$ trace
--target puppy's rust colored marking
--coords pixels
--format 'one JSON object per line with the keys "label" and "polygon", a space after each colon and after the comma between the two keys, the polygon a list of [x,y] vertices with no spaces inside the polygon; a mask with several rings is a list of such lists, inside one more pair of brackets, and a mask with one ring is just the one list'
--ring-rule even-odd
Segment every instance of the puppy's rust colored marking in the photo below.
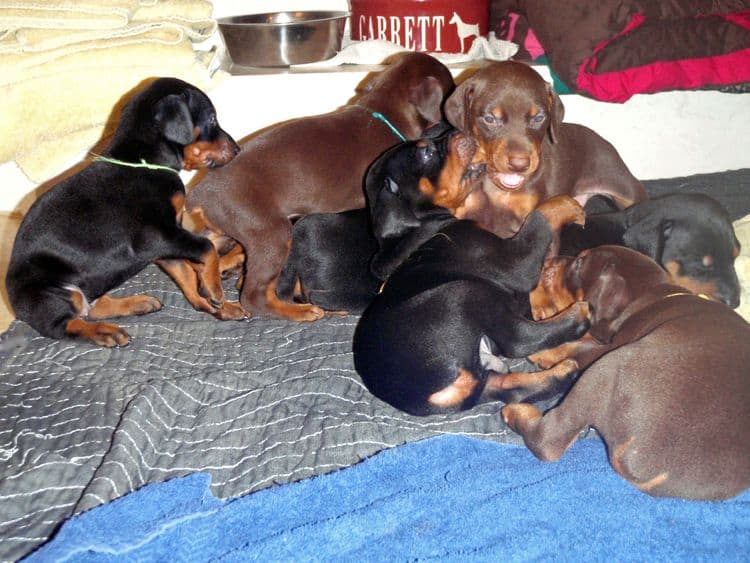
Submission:
{"label": "puppy's rust colored marking", "polygon": [[681,274],[681,265],[677,262],[673,261],[665,264],[665,268],[671,277],[672,281],[676,284],[684,287],[696,295],[700,295],[715,296],[720,294],[717,282],[703,282]]}
{"label": "puppy's rust colored marking", "polygon": [[241,275],[246,258],[244,250],[238,243],[226,253],[219,256],[219,270],[223,278],[235,273]]}
{"label": "puppy's rust colored marking", "polygon": [[573,223],[581,225],[585,225],[585,211],[578,202],[569,196],[562,195],[553,197],[541,203],[536,209],[543,214],[553,231],[557,231],[566,224]]}
{"label": "puppy's rust colored marking", "polygon": [[434,204],[448,210],[456,217],[459,208],[464,207],[466,199],[476,186],[478,179],[482,176],[481,167],[476,166],[472,167],[472,159],[476,152],[476,146],[473,140],[460,133],[454,133],[449,140],[448,152],[435,186],[428,178],[420,178],[418,185],[419,190],[432,200]]}
{"label": "puppy's rust colored marking", "polygon": [[552,380],[561,380],[566,378],[579,368],[576,361],[571,359],[566,359],[550,368],[539,372],[514,372],[507,374],[490,375],[487,384],[489,389],[494,390],[501,391],[520,388],[544,388],[552,384]]}
{"label": "puppy's rust colored marking", "polygon": [[206,168],[212,168],[218,166],[222,166],[232,160],[236,153],[234,145],[224,138],[220,138],[214,141],[196,141],[186,146],[183,151],[183,168],[186,170],[196,170]]}
{"label": "puppy's rust colored marking", "polygon": [[198,277],[194,268],[186,260],[159,260],[156,264],[165,271],[176,283],[190,304],[197,310],[207,312],[212,314],[217,310],[207,299],[198,293]]}
{"label": "puppy's rust colored marking", "polygon": [[152,313],[161,309],[162,305],[160,301],[153,297],[148,295],[139,295],[120,297],[114,297],[105,293],[95,301],[89,312],[88,317],[96,320],[100,319]]}
{"label": "puppy's rust colored marking", "polygon": [[275,278],[266,288],[265,292],[266,300],[272,312],[280,317],[299,322],[313,321],[321,319],[325,316],[325,311],[316,305],[310,304],[289,303],[278,298],[276,291],[277,278]]}
{"label": "puppy's rust colored marking", "polygon": [[226,277],[236,273],[241,275],[246,256],[243,247],[235,240],[228,236],[215,226],[214,224],[210,223],[201,207],[196,207],[185,213],[185,221],[188,225],[191,231],[199,233],[210,240],[219,255],[219,269],[221,277]]}
{"label": "puppy's rust colored marking", "polygon": [[573,304],[577,299],[566,287],[564,279],[569,264],[573,261],[573,257],[555,257],[546,259],[537,287],[529,294],[532,316],[534,320],[542,320],[553,316]]}
{"label": "puppy's rust colored marking", "polygon": [[528,356],[528,360],[534,363],[544,369],[549,369],[568,358],[581,353],[588,349],[599,345],[600,343],[593,338],[588,332],[578,340],[562,344],[557,347],[546,349]]}
{"label": "puppy's rust colored marking", "polygon": [[71,290],[69,294],[70,301],[72,305],[77,316],[86,316],[90,310],[90,306],[82,292],[78,290]]}
{"label": "puppy's rust colored marking", "polygon": [[[156,263],[174,280],[190,304],[197,310],[206,312],[221,320],[239,320],[249,316],[247,311],[237,302],[231,302],[225,301],[220,277],[218,273],[218,256],[213,248],[206,255],[208,264],[197,264],[184,260],[160,260]],[[206,284],[206,280],[218,282],[219,300],[213,299]],[[205,272],[210,269],[216,270],[212,276],[204,276]],[[206,293],[205,297],[201,292]]]}
{"label": "puppy's rust colored marking", "polygon": [[449,408],[459,406],[474,393],[479,382],[475,376],[468,370],[461,368],[455,381],[450,385],[430,395],[428,399],[429,403],[442,408]]}
{"label": "puppy's rust colored marking", "polygon": [[[527,428],[536,423],[542,418],[542,413],[533,405],[526,403],[517,403],[504,406],[501,412],[501,415],[506,425],[516,432],[521,434],[525,434]],[[520,430],[522,428],[525,430]]]}
{"label": "puppy's rust colored marking", "polygon": [[184,211],[185,195],[183,192],[176,192],[171,198],[171,203],[174,209],[177,222],[181,224]]}
{"label": "puppy's rust colored marking", "polygon": [[623,463],[624,456],[630,451],[631,456],[634,452],[633,448],[635,437],[633,435],[623,443],[616,446],[610,458],[610,462],[614,470],[637,488],[643,492],[648,493],[652,492],[655,488],[665,483],[669,477],[669,473],[665,471],[646,481],[637,481],[636,477],[629,472],[625,467]]}
{"label": "puppy's rust colored marking", "polygon": [[130,342],[130,336],[123,329],[116,325],[111,323],[97,322],[90,322],[80,318],[74,318],[67,322],[65,329],[66,333],[71,337],[80,338],[91,341],[98,345],[106,347],[125,346]]}
{"label": "puppy's rust colored marking", "polygon": [[191,263],[198,276],[199,282],[199,293],[205,291],[209,300],[214,307],[219,308],[224,304],[224,296],[219,267],[219,259],[217,251],[212,245],[204,254],[201,258],[201,262],[195,264]]}

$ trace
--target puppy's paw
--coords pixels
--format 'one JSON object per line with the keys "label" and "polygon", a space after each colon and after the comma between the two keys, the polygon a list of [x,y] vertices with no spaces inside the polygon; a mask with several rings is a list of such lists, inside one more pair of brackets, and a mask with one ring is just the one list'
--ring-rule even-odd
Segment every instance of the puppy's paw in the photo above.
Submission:
{"label": "puppy's paw", "polygon": [[585,212],[582,206],[576,200],[569,196],[565,195],[560,195],[551,198],[538,205],[537,210],[544,215],[553,231],[557,231],[564,225],[571,223],[575,223],[581,225],[585,225]]}
{"label": "puppy's paw", "polygon": [[68,322],[66,329],[67,334],[71,336],[88,340],[100,346],[109,348],[128,345],[130,341],[130,337],[128,333],[117,325],[111,323],[101,322],[90,322],[77,318]]}
{"label": "puppy's paw", "polygon": [[530,425],[538,421],[542,417],[542,413],[533,405],[526,403],[516,403],[507,405],[502,408],[501,415],[506,425],[517,433],[522,434],[527,430]]}
{"label": "puppy's paw", "polygon": [[215,317],[221,320],[242,320],[250,317],[251,316],[249,312],[245,310],[239,302],[234,302],[226,301],[222,307],[216,310],[213,314]]}
{"label": "puppy's paw", "polygon": [[137,315],[142,315],[152,313],[161,310],[163,306],[161,302],[157,298],[146,295],[138,296],[138,300],[133,303],[133,307],[132,314]]}
{"label": "puppy's paw", "polygon": [[317,306],[309,304],[305,304],[296,306],[300,308],[292,314],[291,320],[295,320],[301,322],[309,322],[322,319],[325,315],[325,311],[321,308]]}
{"label": "puppy's paw", "polygon": [[532,317],[535,321],[539,321],[547,319],[552,317],[559,312],[555,305],[550,301],[546,301],[544,302],[538,302],[532,303]]}
{"label": "puppy's paw", "polygon": [[570,306],[570,310],[574,311],[579,321],[583,322],[591,319],[591,309],[588,301],[577,301]]}

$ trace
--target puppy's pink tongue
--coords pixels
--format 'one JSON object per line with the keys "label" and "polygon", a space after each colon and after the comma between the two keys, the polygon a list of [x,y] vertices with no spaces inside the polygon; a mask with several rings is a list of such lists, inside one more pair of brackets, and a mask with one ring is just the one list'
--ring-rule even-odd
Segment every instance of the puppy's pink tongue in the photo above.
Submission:
{"label": "puppy's pink tongue", "polygon": [[501,184],[505,187],[509,189],[514,189],[518,188],[522,184],[524,180],[524,176],[517,174],[499,174],[498,178]]}

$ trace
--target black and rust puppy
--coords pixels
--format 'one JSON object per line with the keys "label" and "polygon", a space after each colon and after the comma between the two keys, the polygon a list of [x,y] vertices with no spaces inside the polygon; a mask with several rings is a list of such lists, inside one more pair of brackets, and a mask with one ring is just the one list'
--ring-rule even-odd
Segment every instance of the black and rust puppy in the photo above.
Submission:
{"label": "black and rust puppy", "polygon": [[[300,218],[294,225],[290,252],[275,289],[282,299],[314,304],[329,312],[361,313],[374,298],[384,279],[371,271],[370,264],[379,247],[372,228],[370,213],[367,207],[343,212],[314,214]],[[438,187],[433,194],[443,206],[460,205],[482,172],[481,168],[470,166],[475,144],[446,123],[426,131],[424,140],[431,140],[436,166],[426,171],[419,157],[425,153],[423,141],[406,142],[388,154],[393,168],[400,167],[397,179],[399,183],[417,186],[420,173],[429,172],[429,185]]]}
{"label": "black and rust puppy", "polygon": [[739,306],[740,286],[734,266],[735,258],[739,255],[740,246],[733,229],[731,218],[722,205],[707,195],[699,194],[671,194],[637,203],[623,210],[595,214],[587,213],[586,226],[566,225],[561,232],[560,254],[576,256],[583,250],[606,244],[620,244],[639,251],[655,260],[670,274],[672,281],[698,294],[705,294],[734,308]]}
{"label": "black and rust puppy", "polygon": [[158,78],[123,106],[120,122],[107,149],[83,170],[56,185],[37,200],[26,215],[16,237],[6,280],[9,299],[16,316],[51,338],[79,337],[103,346],[124,346],[131,337],[116,324],[99,321],[105,318],[148,313],[161,309],[161,302],[150,296],[113,297],[107,293],[155,261],[174,278],[193,306],[223,318],[242,319],[246,314],[238,304],[226,305],[219,273],[217,253],[209,240],[189,232],[180,226],[185,190],[178,173],[181,168],[215,167],[229,162],[240,150],[232,138],[219,127],[213,105],[202,91],[176,78]]}
{"label": "black and rust puppy", "polygon": [[606,442],[611,465],[623,477],[639,489],[652,495],[721,500],[738,494],[750,486],[750,378],[747,371],[750,364],[750,325],[727,306],[683,291],[656,262],[638,252],[622,246],[603,246],[582,252],[579,256],[550,258],[543,284],[536,290],[547,292],[560,310],[577,299],[586,299],[592,308],[591,330],[581,339],[536,355],[541,366],[550,368],[536,373],[500,374],[492,379],[507,390],[533,389],[562,378],[575,369],[584,370],[562,402],[544,414],[528,403],[506,405],[501,412],[507,424],[523,436],[525,443],[538,458],[557,461],[585,428],[592,425]]}
{"label": "black and rust puppy", "polygon": [[414,146],[409,176],[405,176],[399,153],[388,152],[374,164],[366,179],[366,190],[379,250],[372,262],[373,271],[387,282],[362,316],[355,332],[353,346],[355,367],[370,391],[397,408],[418,416],[467,409],[482,399],[485,372],[479,360],[483,347],[515,359],[578,337],[588,329],[587,307],[582,303],[558,317],[537,323],[528,319],[528,294],[538,282],[547,249],[561,225],[570,221],[583,221],[583,210],[573,199],[563,195],[549,200],[529,215],[522,229],[512,239],[500,239],[471,221],[456,219],[449,209],[436,205],[435,188],[429,184],[441,167],[441,158],[431,141]]}
{"label": "black and rust puppy", "polygon": [[370,227],[370,213],[365,207],[344,212],[313,214],[300,218],[293,227],[291,248],[287,261],[278,278],[276,292],[281,299],[313,304],[328,312],[349,313],[361,313],[373,299],[382,283],[370,270],[370,261],[379,247]]}

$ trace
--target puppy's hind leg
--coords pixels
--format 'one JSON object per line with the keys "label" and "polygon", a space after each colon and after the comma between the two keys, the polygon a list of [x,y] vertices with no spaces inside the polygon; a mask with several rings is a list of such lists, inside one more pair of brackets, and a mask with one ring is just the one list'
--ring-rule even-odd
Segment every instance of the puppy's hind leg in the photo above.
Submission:
{"label": "puppy's hind leg", "polygon": [[526,357],[542,350],[558,346],[566,342],[575,340],[583,336],[590,326],[588,302],[581,301],[575,303],[557,315],[541,321],[531,321],[519,316],[513,326],[513,334],[505,344],[504,356],[516,358]]}
{"label": "puppy's hind leg", "polygon": [[170,275],[180,288],[187,299],[195,309],[205,311],[223,320],[239,320],[247,317],[245,310],[237,303],[225,302],[219,265],[219,257],[215,247],[207,238],[201,237],[180,228],[171,237],[164,240],[165,248],[161,249],[160,254],[165,257],[155,262]]}
{"label": "puppy's hind leg", "polygon": [[270,315],[299,322],[315,321],[324,317],[325,311],[318,306],[308,303],[294,303],[280,298],[277,294],[278,277],[284,266],[290,251],[292,238],[292,224],[285,218],[281,220],[271,221],[236,238],[247,249],[257,249],[256,256],[248,250],[246,256],[245,275],[241,292],[241,303],[245,308],[263,315]]}
{"label": "puppy's hind leg", "polygon": [[208,313],[222,320],[240,320],[248,316],[244,309],[236,302],[224,302],[218,310],[211,302],[199,292],[200,282],[197,272],[191,263],[186,260],[158,260],[156,264],[169,275],[178,286],[186,299],[194,309]]}
{"label": "puppy's hind leg", "polygon": [[126,331],[115,324],[102,322],[91,322],[82,318],[90,312],[90,305],[80,289],[71,286],[66,288],[48,287],[33,292],[27,286],[24,298],[13,304],[17,315],[45,336],[60,339],[68,337],[85,339],[104,347],[126,346],[130,341],[130,337]]}
{"label": "puppy's hind leg", "polygon": [[527,403],[519,403],[507,405],[502,409],[501,414],[504,421],[510,428],[522,436],[527,447],[540,459],[547,461],[557,461],[577,439],[582,431],[591,425],[596,426],[596,413],[606,408],[601,404],[611,392],[612,378],[604,378],[584,373],[560,404],[543,415],[534,406]]}
{"label": "puppy's hind leg", "polygon": [[148,295],[140,295],[117,297],[105,294],[95,300],[88,314],[88,318],[97,320],[101,319],[146,314],[160,310],[162,306],[161,302],[157,299]]}

